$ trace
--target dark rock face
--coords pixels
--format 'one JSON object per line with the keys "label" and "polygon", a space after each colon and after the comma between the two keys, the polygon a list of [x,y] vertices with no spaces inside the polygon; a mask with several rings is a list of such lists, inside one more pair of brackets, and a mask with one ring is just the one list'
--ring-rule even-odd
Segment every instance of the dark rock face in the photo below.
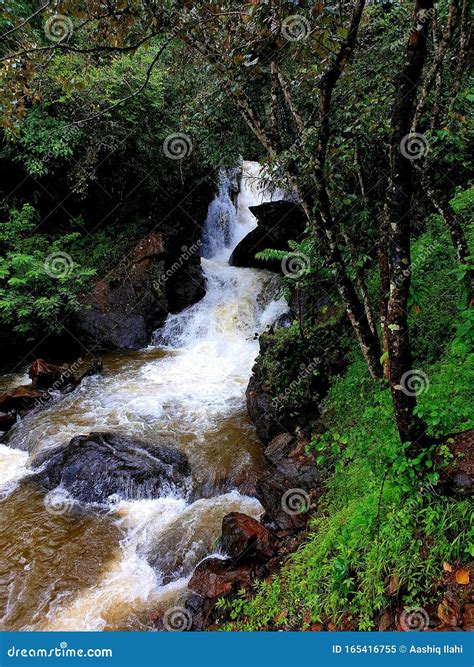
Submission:
{"label": "dark rock face", "polygon": [[276,539],[271,532],[256,520],[242,513],[236,512],[232,512],[224,517],[222,527],[221,546],[224,552],[232,558],[240,563],[248,561],[255,562],[266,562],[275,555],[277,544]]}
{"label": "dark rock face", "polygon": [[267,443],[276,436],[286,431],[286,426],[280,423],[278,412],[278,408],[274,401],[274,397],[268,392],[264,388],[256,375],[252,375],[246,391],[247,410],[250,417],[255,426],[257,434],[260,439],[263,443]]}
{"label": "dark rock face", "polygon": [[274,527],[278,530],[290,532],[304,528],[309,516],[308,510],[312,499],[312,495],[321,484],[320,474],[315,466],[314,457],[305,452],[307,441],[303,439],[297,441],[288,433],[277,437],[266,447],[265,454],[272,466],[260,478],[257,483],[257,497],[266,511],[262,521]]}
{"label": "dark rock face", "polygon": [[64,373],[65,367],[59,366],[45,362],[43,359],[37,359],[32,364],[29,370],[28,374],[31,379],[33,387],[40,389],[47,389],[52,387],[57,383],[62,386],[65,382]]}
{"label": "dark rock face", "polygon": [[197,566],[189,583],[187,588],[203,597],[212,599],[251,584],[252,578],[250,567],[245,565],[232,565],[232,561],[215,558],[208,558],[203,561]]}
{"label": "dark rock face", "polygon": [[75,315],[74,325],[79,337],[87,344],[99,349],[136,348],[143,346],[148,342],[150,332],[165,320],[168,310],[161,278],[165,268],[165,248],[162,234],[153,233],[138,243],[128,256],[123,259],[108,275],[97,282],[93,292],[85,299],[85,309]]}
{"label": "dark rock face", "polygon": [[202,298],[205,294],[204,279],[201,268],[198,241],[186,247],[179,240],[174,229],[174,233],[162,234],[153,232],[141,240],[132,250],[108,275],[97,282],[93,291],[85,300],[85,308],[75,316],[74,327],[79,338],[94,349],[137,349],[147,344],[153,331],[164,323],[169,312],[178,312]]}
{"label": "dark rock face", "polygon": [[255,254],[269,248],[283,250],[288,250],[288,243],[289,239],[298,240],[303,233],[306,225],[306,217],[300,206],[290,201],[284,200],[264,203],[258,206],[250,207],[251,212],[257,217],[258,227],[248,234],[235,248],[229,262],[233,266],[268,269],[277,272],[281,272],[281,261],[265,261],[256,259]]}
{"label": "dark rock face", "polygon": [[33,479],[49,491],[60,485],[64,488],[77,500],[90,503],[104,503],[110,495],[116,494],[123,498],[159,497],[168,493],[178,491],[184,495],[187,493],[190,470],[187,458],[173,447],[136,441],[122,435],[107,433],[92,433],[87,436],[78,436],[72,439],[69,444],[39,453],[30,463],[32,468],[38,470]]}

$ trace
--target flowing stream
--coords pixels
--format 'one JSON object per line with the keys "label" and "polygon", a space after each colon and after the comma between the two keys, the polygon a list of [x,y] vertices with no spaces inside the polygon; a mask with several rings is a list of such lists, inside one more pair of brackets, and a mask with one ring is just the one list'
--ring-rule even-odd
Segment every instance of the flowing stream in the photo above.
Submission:
{"label": "flowing stream", "polygon": [[[153,627],[153,619],[171,606],[182,604],[193,568],[205,556],[215,552],[223,515],[236,510],[258,517],[263,509],[255,498],[247,495],[263,464],[261,449],[245,411],[245,390],[259,346],[255,336],[287,309],[284,302],[271,299],[274,285],[271,275],[262,271],[232,267],[227,263],[234,247],[257,223],[248,208],[271,198],[258,184],[259,164],[245,161],[237,207],[232,204],[229,181],[223,176],[218,195],[211,205],[203,230],[203,269],[207,284],[206,297],[180,314],[169,316],[163,328],[155,333],[154,343],[143,351],[104,354],[104,374],[87,379],[76,391],[27,416],[12,429],[7,445],[0,444],[0,630],[141,630]],[[178,496],[139,499],[115,498],[106,511],[76,506],[68,512],[54,513],[44,500],[45,494],[27,481],[29,455],[93,431],[116,431],[151,442],[158,437],[178,447],[188,456],[199,499],[189,502]],[[2,384],[16,384],[25,377],[2,378]]]}

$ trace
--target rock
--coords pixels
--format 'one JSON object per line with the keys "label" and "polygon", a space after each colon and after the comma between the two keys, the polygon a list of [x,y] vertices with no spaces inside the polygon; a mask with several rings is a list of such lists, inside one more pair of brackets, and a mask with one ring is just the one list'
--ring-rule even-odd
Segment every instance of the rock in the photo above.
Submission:
{"label": "rock", "polygon": [[474,428],[446,437],[444,443],[449,449],[451,456],[450,462],[446,465],[443,457],[439,455],[440,479],[440,486],[446,494],[457,496],[471,496],[474,491]]}
{"label": "rock", "polygon": [[139,241],[131,251],[110,273],[98,280],[92,293],[84,299],[84,309],[75,316],[74,327],[79,338],[95,349],[137,349],[147,344],[153,331],[163,324],[169,312],[177,312],[199,300],[205,294],[204,281],[200,263],[199,242],[184,247],[175,229],[164,234],[153,232]]}
{"label": "rock", "polygon": [[237,245],[232,254],[229,263],[234,266],[254,268],[262,268],[282,273],[281,261],[277,260],[273,261],[265,261],[256,259],[255,254],[269,248],[290,251],[287,242],[291,239],[297,240],[304,232],[306,225],[306,216],[300,206],[291,201],[283,200],[264,203],[258,206],[250,207],[250,211],[254,214],[258,222],[258,226],[253,230]]}
{"label": "rock", "polygon": [[28,374],[32,381],[32,386],[39,389],[48,389],[54,386],[58,389],[66,383],[68,379],[64,377],[64,372],[67,368],[67,366],[60,366],[48,363],[42,359],[36,359],[32,364],[28,372]]}
{"label": "rock", "polygon": [[86,370],[79,376],[75,375],[76,370],[81,367],[82,359],[80,358],[70,365],[59,366],[48,363],[41,359],[35,360],[29,370],[29,375],[32,379],[32,385],[24,385],[8,391],[0,396],[0,431],[6,431],[14,425],[19,417],[24,417],[30,410],[43,405],[50,401],[56,391],[67,393],[76,388],[85,378],[100,372],[102,368],[102,360],[94,359]]}
{"label": "rock", "polygon": [[265,390],[255,375],[252,375],[246,391],[246,396],[247,410],[250,417],[255,426],[257,434],[260,439],[264,444],[269,442],[275,437],[287,431],[286,426],[280,423],[278,416],[278,409],[273,396]]}
{"label": "rock", "polygon": [[253,579],[250,566],[246,565],[234,565],[231,560],[224,560],[216,558],[207,558],[197,566],[188,585],[188,589],[208,599],[213,599],[225,594],[238,590],[243,586],[250,586]]}
{"label": "rock", "polygon": [[465,631],[474,631],[474,604],[470,603],[465,603],[462,614],[462,621],[463,627]]}
{"label": "rock", "polygon": [[22,415],[24,414],[41,403],[45,396],[49,398],[48,392],[41,392],[31,386],[25,385],[9,390],[0,396],[0,412],[14,412]]}
{"label": "rock", "polygon": [[257,497],[266,511],[262,521],[265,525],[272,525],[283,531],[293,531],[302,529],[308,521],[312,494],[321,487],[321,475],[315,465],[314,457],[304,452],[307,442],[304,438],[297,441],[289,438],[289,434],[282,434],[269,445],[273,466],[262,475],[257,483]]}
{"label": "rock", "polygon": [[275,555],[277,547],[277,541],[273,534],[259,522],[251,517],[239,512],[231,512],[223,518],[222,528],[221,547],[223,551],[233,559],[240,562],[253,561],[266,562]]}
{"label": "rock", "polygon": [[30,467],[39,472],[31,478],[49,491],[60,485],[77,500],[89,503],[105,503],[110,496],[117,494],[121,498],[131,499],[138,498],[155,498],[172,493],[179,493],[184,496],[188,494],[190,467],[187,458],[175,448],[160,444],[146,443],[129,438],[123,435],[110,433],[92,433],[87,436],[83,435],[75,437],[67,444],[41,452],[30,461]]}
{"label": "rock", "polygon": [[295,443],[295,437],[289,433],[282,433],[282,434],[274,438],[265,449],[265,455],[268,460],[275,465],[288,455]]}
{"label": "rock", "polygon": [[17,417],[16,411],[11,411],[9,412],[0,412],[0,432],[5,432],[15,424]]}

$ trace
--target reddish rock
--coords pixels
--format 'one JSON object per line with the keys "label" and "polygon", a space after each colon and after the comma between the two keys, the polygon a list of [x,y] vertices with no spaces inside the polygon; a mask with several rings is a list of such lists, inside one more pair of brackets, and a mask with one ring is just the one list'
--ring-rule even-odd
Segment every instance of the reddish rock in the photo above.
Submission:
{"label": "reddish rock", "polygon": [[221,544],[222,548],[231,558],[243,561],[247,560],[265,562],[274,556],[277,548],[277,540],[271,532],[256,520],[242,513],[236,512],[232,512],[224,517],[222,525],[222,533]]}
{"label": "reddish rock", "polygon": [[32,386],[39,389],[44,389],[55,388],[59,389],[64,385],[67,380],[64,375],[65,367],[55,365],[48,363],[42,359],[37,359],[32,364],[29,370],[28,374],[32,381]]}
{"label": "reddish rock", "polygon": [[216,558],[208,558],[200,563],[196,568],[188,585],[190,590],[206,598],[212,599],[239,589],[243,586],[249,586],[253,579],[250,566],[236,566],[229,560],[224,560]]}
{"label": "reddish rock", "polygon": [[39,391],[29,386],[22,386],[9,390],[0,396],[0,412],[9,412],[14,411],[19,413],[32,409],[40,401],[49,397],[47,393]]}

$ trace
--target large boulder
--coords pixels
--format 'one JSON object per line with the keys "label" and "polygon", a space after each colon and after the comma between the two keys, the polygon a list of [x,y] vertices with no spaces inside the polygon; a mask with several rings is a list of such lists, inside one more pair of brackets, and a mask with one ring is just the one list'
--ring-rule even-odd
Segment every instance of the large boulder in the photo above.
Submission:
{"label": "large boulder", "polygon": [[232,561],[216,558],[206,558],[196,567],[187,588],[205,598],[213,599],[239,589],[243,586],[249,586],[252,582],[252,571],[249,565],[234,565]]}
{"label": "large boulder", "polygon": [[54,385],[63,386],[66,380],[64,371],[67,370],[67,366],[60,366],[48,363],[42,359],[36,359],[32,364],[29,370],[28,374],[31,379],[33,387],[40,389],[47,389],[53,387]]}
{"label": "large boulder", "polygon": [[96,349],[137,349],[147,344],[153,331],[164,323],[169,312],[176,312],[201,299],[205,292],[203,275],[200,267],[199,242],[194,243],[190,246],[183,246],[175,233],[164,234],[154,232],[140,240],[125,258],[109,273],[97,282],[93,291],[85,298],[84,309],[75,315],[74,327],[80,340]]}
{"label": "large boulder", "polygon": [[266,511],[263,517],[263,523],[272,527],[278,531],[291,532],[305,528],[309,516],[309,511],[315,497],[321,493],[322,480],[321,474],[315,464],[313,455],[306,452],[307,440],[303,439],[297,440],[289,434],[283,434],[271,441],[264,452],[271,465],[259,479],[257,483],[257,497]]}
{"label": "large boulder", "polygon": [[168,312],[166,300],[160,281],[165,267],[165,249],[162,234],[152,233],[136,245],[132,250],[109,274],[97,281],[94,289],[84,302],[84,309],[75,315],[74,326],[80,338],[87,345],[92,345],[99,349],[138,348],[146,344],[151,331],[164,321]]}
{"label": "large boulder", "polygon": [[261,268],[281,272],[281,262],[277,260],[273,261],[264,261],[255,258],[255,254],[269,248],[281,250],[288,250],[288,240],[297,240],[301,237],[305,229],[307,219],[301,207],[292,201],[281,200],[250,207],[250,211],[257,217],[258,226],[242,239],[233,252],[229,261],[231,265],[240,267]]}
{"label": "large boulder", "polygon": [[90,503],[104,503],[112,496],[128,499],[166,496],[172,493],[179,493],[184,496],[188,495],[190,483],[190,469],[187,457],[172,446],[142,442],[123,435],[110,433],[92,433],[87,436],[83,435],[73,438],[68,444],[40,452],[30,462],[30,467],[38,472],[31,478],[48,491],[60,486],[78,501]]}
{"label": "large boulder", "polygon": [[232,512],[224,517],[222,525],[221,547],[224,552],[234,560],[241,562],[265,562],[272,558],[275,554],[277,549],[277,541],[273,534],[259,522],[255,519],[249,516],[239,512]]}
{"label": "large boulder", "polygon": [[267,390],[256,373],[254,368],[254,373],[251,377],[246,392],[246,398],[247,410],[250,418],[255,426],[258,437],[265,445],[276,436],[286,431],[287,425],[282,424],[279,416],[278,405],[275,401],[275,397]]}

